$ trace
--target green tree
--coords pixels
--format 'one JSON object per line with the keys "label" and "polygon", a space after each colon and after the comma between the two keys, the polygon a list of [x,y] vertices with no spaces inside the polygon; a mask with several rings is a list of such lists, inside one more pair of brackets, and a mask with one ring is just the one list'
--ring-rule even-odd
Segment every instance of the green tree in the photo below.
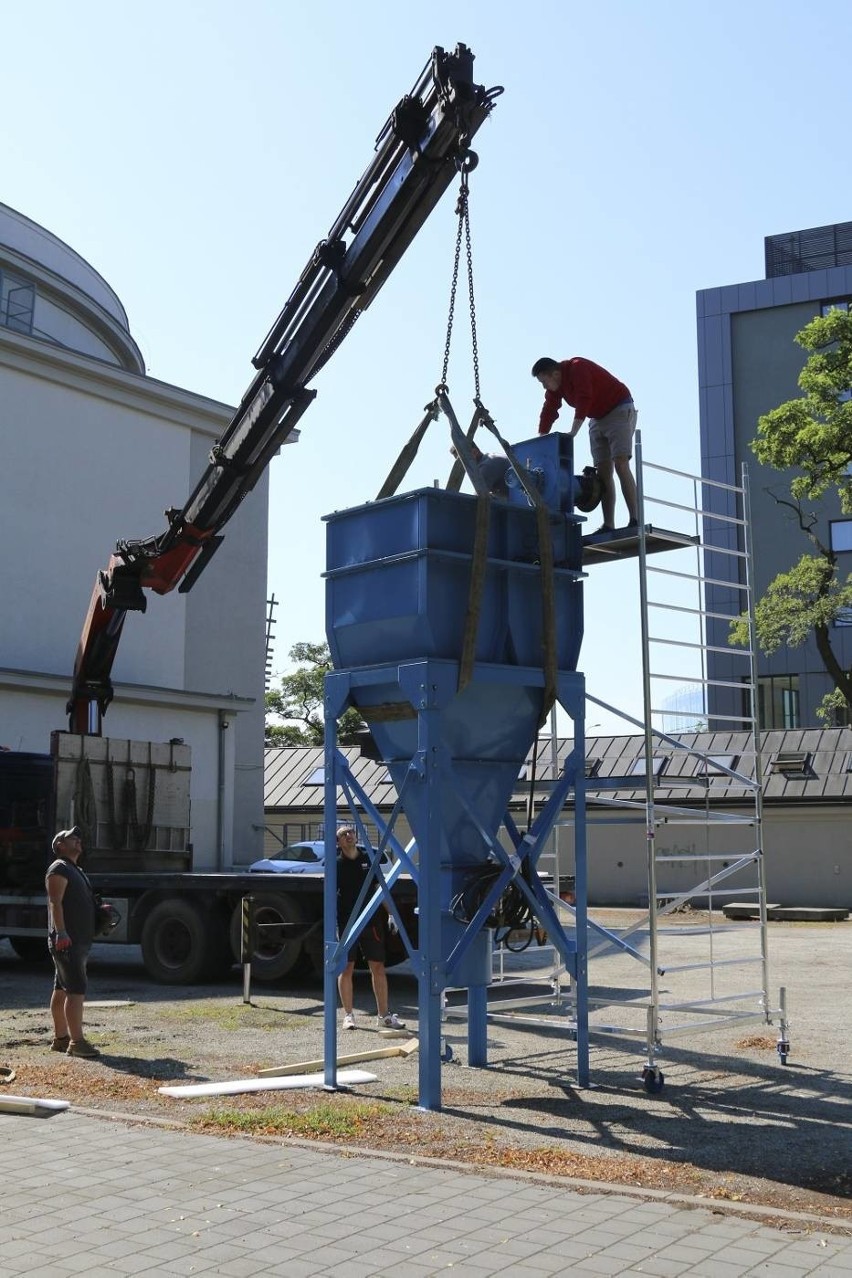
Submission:
{"label": "green tree", "polygon": [[[328,644],[302,642],[294,645],[289,652],[290,660],[296,664],[296,669],[280,678],[280,686],[267,692],[265,697],[266,713],[265,746],[289,746],[322,745],[324,740],[323,704],[324,700],[324,675],[333,669]],[[356,743],[358,732],[367,727],[356,709],[348,708],[338,722],[338,741],[343,745]]]}
{"label": "green tree", "polygon": [[[797,471],[790,483],[791,500],[776,497],[777,503],[793,511],[799,526],[812,548],[795,566],[775,578],[755,607],[757,640],[764,653],[770,654],[782,646],[799,647],[813,633],[821,660],[834,685],[816,711],[823,722],[832,722],[837,710],[852,711],[852,675],[840,664],[831,642],[831,626],[841,612],[852,605],[852,575],[839,573],[836,552],[818,536],[818,514],[804,505],[836,491],[843,513],[852,513],[852,314],[835,308],[825,315],[813,319],[797,334],[796,340],[809,354],[798,381],[804,395],[784,403],[759,419],[757,437],[750,446],[760,462],[780,471]],[[749,642],[747,617],[743,616],[731,625],[730,643],[745,646]]]}

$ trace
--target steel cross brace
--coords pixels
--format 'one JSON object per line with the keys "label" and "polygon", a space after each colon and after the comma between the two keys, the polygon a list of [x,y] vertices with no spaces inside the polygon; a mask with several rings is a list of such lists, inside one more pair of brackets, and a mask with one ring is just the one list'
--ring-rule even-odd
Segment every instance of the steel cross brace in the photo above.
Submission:
{"label": "steel cross brace", "polygon": [[[451,973],[469,948],[498,897],[526,858],[533,871],[533,888],[520,876],[518,885],[553,939],[575,980],[577,1012],[578,1085],[588,1086],[588,993],[586,947],[586,874],[584,690],[583,675],[572,671],[558,675],[558,699],[574,721],[574,749],[564,765],[561,778],[527,835],[521,837],[509,812],[504,819],[516,851],[508,854],[484,829],[467,802],[464,807],[490,849],[503,863],[503,872],[444,964],[441,960],[440,868],[435,857],[422,858],[416,868],[390,831],[402,807],[402,793],[398,797],[389,823],[385,823],[353,777],[336,746],[336,720],[350,701],[352,687],[388,683],[390,671],[418,718],[417,748],[410,761],[403,785],[429,784],[423,842],[431,846],[430,825],[439,818],[431,800],[435,778],[454,784],[441,740],[439,720],[435,716],[456,696],[458,667],[455,662],[426,660],[328,675],[326,679],[326,829],[336,820],[338,785],[342,784],[350,804],[354,795],[381,832],[381,843],[403,856],[419,885],[420,923],[419,949],[414,950],[407,935],[403,939],[418,977],[420,1012],[420,1101],[423,1108],[440,1109],[441,1010],[440,997]],[[575,793],[575,873],[577,941],[568,940],[536,872],[536,865],[570,789]],[[336,973],[346,941],[335,943],[336,929],[336,861],[328,858],[324,918],[326,941],[325,988],[325,1083],[336,1087]],[[470,1064],[486,1065],[485,990],[471,990],[471,1013],[482,1024],[470,1037]],[[491,666],[488,677],[499,682],[544,683],[543,672]],[[389,891],[382,881],[367,909],[346,927],[345,938],[353,934]]]}

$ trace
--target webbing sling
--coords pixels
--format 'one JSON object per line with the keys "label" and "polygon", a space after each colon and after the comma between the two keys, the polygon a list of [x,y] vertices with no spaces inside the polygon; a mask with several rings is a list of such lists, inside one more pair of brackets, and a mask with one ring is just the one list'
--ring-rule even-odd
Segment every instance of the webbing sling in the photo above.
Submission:
{"label": "webbing sling", "polygon": [[539,727],[543,726],[557,696],[557,659],[553,547],[550,532],[550,513],[537,490],[530,474],[521,464],[510,445],[502,436],[493,419],[485,408],[479,403],[481,424],[491,431],[500,444],[536,514],[542,587],[543,666],[545,680],[542,712]]}
{"label": "webbing sling", "polygon": [[[445,487],[447,491],[456,492],[460,490],[466,471],[464,464],[458,457],[453,464]],[[478,401],[466,434],[467,441],[473,441],[477,430],[482,420],[483,410]]]}
{"label": "webbing sling", "polygon": [[[439,399],[437,398],[425,406],[424,416],[402,449],[377,495],[376,500],[394,496],[414,461],[431,422],[437,420],[440,413]],[[467,470],[463,461],[459,457],[453,465],[446,487],[447,491],[458,492]],[[465,437],[468,441],[472,441],[485,411],[479,404],[475,409]],[[469,463],[478,470],[477,465],[468,449]]]}
{"label": "webbing sling", "polygon": [[487,553],[491,506],[490,494],[477,499],[474,545],[472,556],[470,581],[458,682],[458,692],[463,691],[472,678],[475,662],[476,646],[487,568]]}
{"label": "webbing sling", "polygon": [[376,501],[394,495],[417,455],[421,443],[431,422],[437,419],[439,413],[438,400],[435,399],[425,406],[424,416],[402,449],[377,495]]}
{"label": "webbing sling", "polygon": [[462,691],[472,679],[487,568],[487,554],[491,507],[491,497],[470,446],[470,439],[484,410],[478,402],[467,436],[463,433],[447,394],[439,389],[438,402],[442,411],[449,421],[452,441],[457,455],[457,463],[468,476],[477,494],[475,531],[471,562],[471,571],[459,669],[458,691]]}

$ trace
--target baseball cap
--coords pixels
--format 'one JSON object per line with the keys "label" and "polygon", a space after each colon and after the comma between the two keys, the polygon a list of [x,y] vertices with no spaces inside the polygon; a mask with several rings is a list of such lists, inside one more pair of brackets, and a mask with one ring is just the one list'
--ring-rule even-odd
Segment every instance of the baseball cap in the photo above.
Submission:
{"label": "baseball cap", "polygon": [[54,837],[52,843],[52,850],[56,851],[59,844],[64,842],[71,838],[77,837],[82,840],[83,836],[83,829],[77,825],[65,830],[59,831]]}

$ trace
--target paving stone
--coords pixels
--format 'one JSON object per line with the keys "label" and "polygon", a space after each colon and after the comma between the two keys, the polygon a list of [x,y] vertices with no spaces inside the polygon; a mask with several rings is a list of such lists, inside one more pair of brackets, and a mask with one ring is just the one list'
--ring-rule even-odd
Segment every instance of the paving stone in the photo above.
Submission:
{"label": "paving stone", "polygon": [[[71,1112],[66,1116],[63,1145],[74,1141],[75,1182],[66,1184],[67,1165],[31,1123],[4,1120],[0,1167],[15,1185],[0,1217],[0,1278],[48,1272],[60,1278],[123,1274],[181,1275],[214,1272],[236,1278],[374,1278],[428,1278],[451,1269],[470,1278],[521,1272],[529,1275],[609,1273],[722,1278],[852,1273],[852,1240],[804,1234],[793,1236],[750,1219],[603,1192],[582,1196],[567,1188],[429,1167],[394,1164],[360,1155],[344,1162],[337,1153],[226,1140],[205,1134],[122,1126],[122,1156],[115,1157],[115,1126]],[[341,1195],[341,1183],[356,1193]]]}

